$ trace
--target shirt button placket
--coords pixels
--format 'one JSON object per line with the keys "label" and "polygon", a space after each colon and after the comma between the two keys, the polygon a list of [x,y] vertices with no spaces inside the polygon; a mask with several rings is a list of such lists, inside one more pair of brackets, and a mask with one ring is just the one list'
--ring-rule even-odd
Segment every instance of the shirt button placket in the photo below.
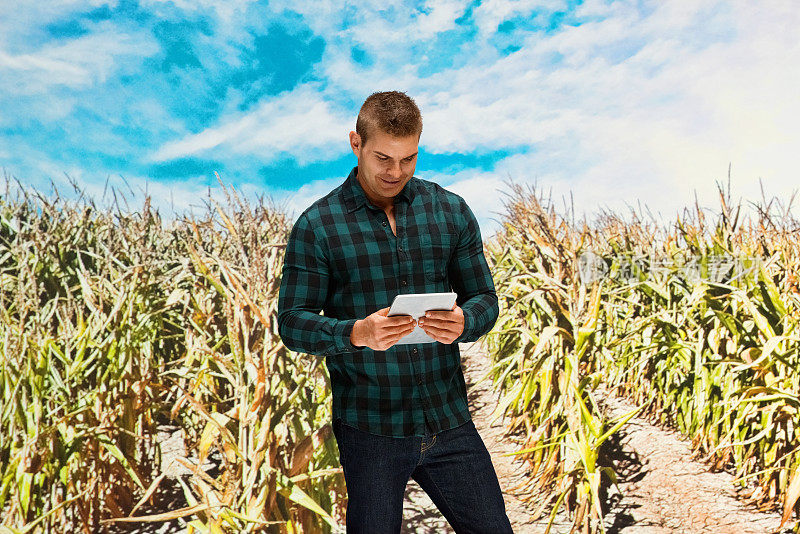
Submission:
{"label": "shirt button placket", "polygon": [[[421,404],[423,409],[423,423],[426,428],[428,428],[428,411],[429,409],[427,399],[424,393],[423,387],[423,382],[422,375],[419,369],[419,365],[415,365],[417,376],[416,380],[419,392]],[[419,350],[416,348],[412,348],[412,353],[414,356],[415,361],[419,355]]]}
{"label": "shirt button placket", "polygon": [[[403,263],[404,255],[405,254],[403,250],[402,246],[398,246],[398,254],[399,260],[401,263],[400,269],[401,271],[405,271],[405,270],[402,264]],[[407,279],[404,277],[401,281],[401,283],[404,287],[407,286]]]}
{"label": "shirt button placket", "polygon": [[[423,381],[422,376],[419,370],[419,366],[415,366],[417,369],[417,377],[416,381],[419,386],[423,386]],[[417,348],[413,348],[412,352],[414,356],[416,360],[419,352]],[[424,405],[425,401],[424,396],[422,396],[422,401]]]}
{"label": "shirt button placket", "polygon": [[405,233],[400,230],[405,227],[405,207],[402,202],[396,205],[395,217],[396,223],[397,256],[399,264],[398,268],[402,276],[400,283],[404,288],[408,286],[408,274],[412,271],[406,260],[408,259],[407,244],[405,241]]}

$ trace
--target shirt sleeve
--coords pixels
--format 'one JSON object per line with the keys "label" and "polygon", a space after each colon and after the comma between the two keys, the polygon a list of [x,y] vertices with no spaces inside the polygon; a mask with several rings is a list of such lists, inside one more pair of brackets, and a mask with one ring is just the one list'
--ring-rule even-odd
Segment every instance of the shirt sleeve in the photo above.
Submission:
{"label": "shirt sleeve", "polygon": [[453,343],[474,342],[492,329],[499,315],[499,305],[493,280],[484,254],[479,225],[472,211],[463,199],[459,196],[463,221],[456,247],[448,267],[448,275],[454,291],[458,294],[457,305],[462,308],[465,320],[464,331]]}
{"label": "shirt sleeve", "polygon": [[361,349],[351,344],[350,337],[356,319],[341,320],[320,315],[328,294],[330,279],[330,266],[319,239],[315,235],[307,213],[303,213],[294,224],[287,241],[279,292],[277,317],[279,334],[285,346],[292,351],[322,356],[355,351]]}

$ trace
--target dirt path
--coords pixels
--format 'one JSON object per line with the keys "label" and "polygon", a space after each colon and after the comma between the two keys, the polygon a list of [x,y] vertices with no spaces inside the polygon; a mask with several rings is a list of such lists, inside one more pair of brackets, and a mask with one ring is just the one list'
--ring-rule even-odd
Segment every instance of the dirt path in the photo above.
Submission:
{"label": "dirt path", "polygon": [[[791,533],[789,528],[779,531],[780,513],[763,513],[737,499],[737,492],[733,485],[734,476],[726,472],[711,473],[705,464],[692,459],[690,443],[676,432],[660,428],[641,418],[635,417],[622,429],[619,442],[622,454],[617,469],[620,473],[622,497],[611,488],[609,499],[616,502],[613,532],[628,534],[653,533],[732,534],[760,534],[780,532]],[[600,404],[609,418],[631,411],[635,406],[626,400],[606,395],[598,395],[602,400]]]}
{"label": "dirt path", "polygon": [[[780,521],[779,513],[762,513],[738,500],[731,483],[733,476],[728,473],[710,473],[704,464],[691,459],[690,444],[676,433],[659,428],[640,418],[632,418],[616,442],[620,495],[613,486],[609,490],[610,513],[604,518],[608,534],[661,534],[674,533],[697,534],[757,534],[776,533]],[[545,531],[546,520],[533,521],[531,508],[517,497],[513,489],[524,480],[525,465],[512,456],[500,456],[517,449],[514,435],[504,436],[503,420],[490,421],[499,396],[492,389],[490,379],[478,382],[490,370],[490,361],[481,342],[460,345],[471,412],[475,424],[493,458],[493,462],[504,494],[507,512],[516,534],[539,534]],[[450,533],[454,532],[418,484],[410,479],[406,492],[403,533]],[[610,418],[633,409],[633,405],[623,400],[601,394],[601,407]],[[561,514],[550,532],[557,534],[569,532],[569,524]],[[782,533],[791,533],[787,527]]]}

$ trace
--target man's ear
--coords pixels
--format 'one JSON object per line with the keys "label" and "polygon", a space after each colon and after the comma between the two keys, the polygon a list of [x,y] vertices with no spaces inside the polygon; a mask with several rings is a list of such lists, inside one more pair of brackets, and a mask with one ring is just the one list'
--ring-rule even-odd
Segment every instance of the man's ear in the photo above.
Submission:
{"label": "man's ear", "polygon": [[351,149],[356,156],[360,156],[361,144],[361,139],[359,135],[354,131],[349,132],[349,138]]}

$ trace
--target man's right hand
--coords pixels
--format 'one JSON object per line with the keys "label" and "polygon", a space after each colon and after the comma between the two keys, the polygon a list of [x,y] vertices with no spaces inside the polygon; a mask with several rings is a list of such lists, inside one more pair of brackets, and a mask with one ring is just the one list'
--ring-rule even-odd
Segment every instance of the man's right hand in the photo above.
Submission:
{"label": "man's right hand", "polygon": [[365,346],[377,350],[386,350],[392,346],[400,339],[414,330],[415,322],[410,315],[387,316],[390,307],[386,307],[362,319],[356,321],[351,332],[350,341],[355,346]]}

